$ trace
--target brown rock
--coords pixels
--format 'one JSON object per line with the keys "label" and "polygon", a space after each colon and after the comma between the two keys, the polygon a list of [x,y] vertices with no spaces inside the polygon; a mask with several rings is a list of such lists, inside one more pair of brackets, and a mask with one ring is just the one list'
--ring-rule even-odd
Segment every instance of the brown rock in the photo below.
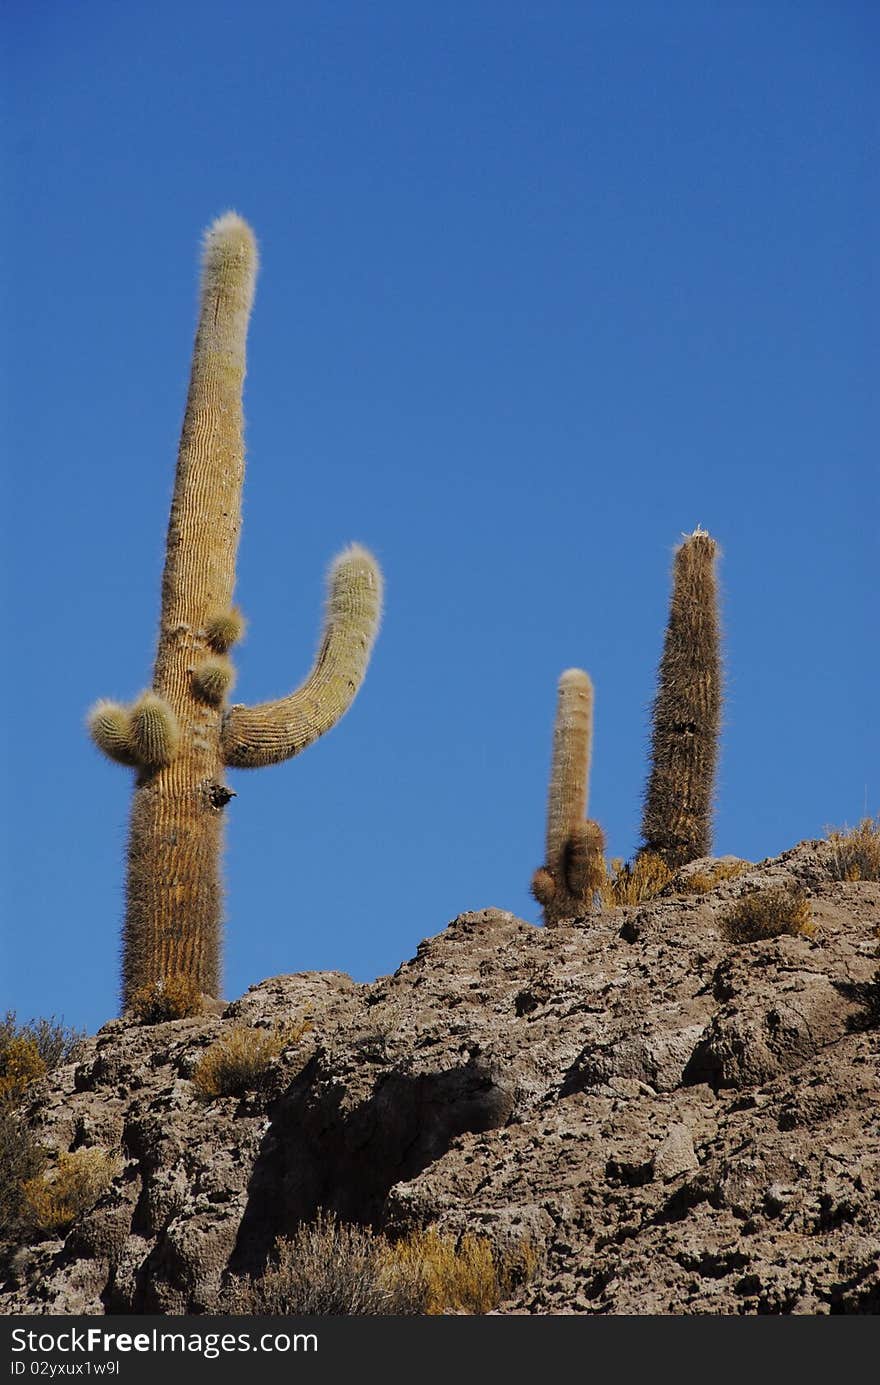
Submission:
{"label": "brown rock", "polygon": [[[322,1207],[395,1233],[430,1223],[489,1236],[499,1247],[528,1239],[542,1257],[539,1273],[501,1313],[880,1313],[880,995],[877,950],[880,884],[833,882],[824,843],[809,842],[699,895],[686,895],[686,871],[658,899],[544,931],[496,909],[461,915],[391,976],[363,986],[338,973],[280,976],[255,987],[223,1013],[152,1026],[114,1021],[89,1042],[79,1061],[48,1075],[24,1111],[40,1142],[57,1151],[95,1144],[122,1152],[124,1167],[102,1198],[61,1239],[39,1238],[7,1250],[0,1275],[0,1312],[203,1312],[218,1307],[228,1275],[261,1269],[275,1240]],[[260,1090],[204,1102],[189,1079],[206,1046],[235,1022],[274,1027],[308,1018],[312,1028],[274,1060]],[[793,879],[809,892],[817,934],[731,946],[719,926],[720,914],[741,889]]]}

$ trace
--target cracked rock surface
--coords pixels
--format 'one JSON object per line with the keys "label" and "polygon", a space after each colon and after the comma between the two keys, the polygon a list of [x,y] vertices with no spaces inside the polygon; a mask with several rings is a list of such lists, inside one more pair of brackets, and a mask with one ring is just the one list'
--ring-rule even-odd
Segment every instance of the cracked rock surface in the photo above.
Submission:
{"label": "cracked rock surface", "polygon": [[[834,881],[827,842],[806,842],[702,894],[686,893],[689,866],[656,899],[544,930],[494,908],[461,915],[391,976],[360,985],[341,973],[306,973],[265,980],[219,1015],[150,1026],[114,1020],[89,1041],[76,1062],[55,1071],[33,1091],[24,1115],[50,1152],[95,1145],[123,1153],[122,1171],[62,1240],[43,1237],[7,1251],[0,1274],[0,1311],[49,1313],[208,1312],[217,1308],[230,1275],[260,1272],[274,1241],[322,1207],[395,1234],[430,1223],[489,1236],[499,1247],[528,1238],[541,1262],[534,1277],[500,1313],[747,1314],[880,1313],[880,986],[878,982],[879,883]],[[234,1023],[273,1026],[306,1018],[313,1027],[273,1061],[265,1087],[240,1098],[199,1099],[190,1077],[205,1048]],[[808,894],[816,933],[732,946],[719,922],[725,908],[744,890],[797,882]]]}

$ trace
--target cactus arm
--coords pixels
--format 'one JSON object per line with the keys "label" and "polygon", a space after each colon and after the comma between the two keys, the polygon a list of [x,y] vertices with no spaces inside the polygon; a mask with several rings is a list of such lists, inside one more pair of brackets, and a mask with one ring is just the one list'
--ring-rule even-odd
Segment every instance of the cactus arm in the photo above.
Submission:
{"label": "cactus arm", "polygon": [[354,544],[335,559],[329,575],[327,607],[321,641],[314,665],[304,682],[287,697],[250,707],[240,704],[232,706],[225,715],[221,738],[221,753],[227,767],[254,768],[281,762],[298,754],[334,726],[350,706],[364,678],[381,617],[382,581],[380,569],[370,552]]}

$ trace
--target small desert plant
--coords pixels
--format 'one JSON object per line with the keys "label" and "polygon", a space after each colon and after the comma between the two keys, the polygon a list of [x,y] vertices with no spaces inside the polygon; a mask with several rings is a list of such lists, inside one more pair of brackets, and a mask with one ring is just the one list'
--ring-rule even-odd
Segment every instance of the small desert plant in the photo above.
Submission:
{"label": "small desert plant", "polygon": [[140,987],[132,995],[130,1009],[132,1014],[146,1024],[156,1024],[200,1014],[203,1007],[203,998],[196,982],[191,975],[179,973]]}
{"label": "small desert plant", "polygon": [[855,828],[827,829],[827,837],[833,848],[832,873],[835,879],[843,881],[859,881],[880,880],[880,817],[874,819],[867,817]]}
{"label": "small desert plant", "polygon": [[673,872],[661,857],[650,852],[641,852],[631,864],[625,863],[618,857],[613,860],[601,892],[604,903],[609,907],[640,903],[650,899],[659,893],[672,878]]}
{"label": "small desert plant", "polygon": [[97,1147],[89,1147],[66,1153],[59,1153],[57,1167],[48,1174],[29,1178],[22,1186],[23,1215],[40,1230],[59,1232],[65,1230],[85,1211],[91,1209],[121,1169],[121,1158]]}
{"label": "small desert plant", "polygon": [[390,1246],[384,1258],[384,1273],[391,1283],[409,1286],[408,1293],[415,1293],[420,1306],[416,1311],[428,1315],[455,1313],[478,1315],[489,1313],[520,1284],[526,1282],[533,1274],[538,1259],[528,1242],[499,1255],[487,1239],[467,1233],[457,1243],[453,1237],[441,1235],[435,1227],[413,1233]]}
{"label": "small desert plant", "polygon": [[21,1099],[30,1083],[44,1075],[47,1068],[33,1039],[18,1036],[13,1038],[0,1049],[0,1103],[15,1103]]}
{"label": "small desert plant", "polygon": [[684,893],[708,893],[724,881],[736,878],[753,868],[751,863],[741,860],[727,861],[720,861],[705,871],[694,872],[688,876],[682,888]]}
{"label": "small desert plant", "polygon": [[297,1023],[273,1029],[261,1029],[238,1023],[208,1048],[194,1070],[192,1080],[199,1094],[209,1100],[223,1096],[240,1096],[261,1086],[267,1075],[271,1061],[286,1048],[298,1042],[312,1027],[311,1022],[307,1019]]}
{"label": "small desert plant", "polygon": [[27,1220],[23,1213],[23,1186],[37,1177],[45,1166],[46,1156],[27,1125],[14,1114],[11,1109],[0,1106],[0,1241],[12,1238],[20,1231]]}
{"label": "small desert plant", "polygon": [[228,1297],[228,1312],[258,1316],[317,1315],[437,1315],[445,1313],[483,1314],[490,1311],[533,1273],[537,1258],[528,1243],[497,1258],[488,1240],[467,1233],[459,1242],[433,1228],[416,1232],[394,1243],[367,1228],[339,1222],[334,1214],[320,1211],[313,1221],[300,1226],[292,1238],[277,1242],[274,1260],[261,1278],[238,1281]]}
{"label": "small desert plant", "polygon": [[277,1241],[273,1262],[260,1278],[239,1281],[228,1296],[229,1313],[259,1316],[318,1315],[324,1316],[397,1315],[418,1313],[417,1298],[401,1293],[396,1298],[394,1288],[382,1269],[388,1243],[368,1228],[339,1222],[333,1214],[320,1211],[312,1222],[302,1224],[291,1238]]}
{"label": "small desert plant", "polygon": [[743,944],[772,939],[783,934],[814,937],[815,927],[812,921],[809,902],[803,889],[793,884],[768,887],[744,894],[725,911],[720,920],[723,933],[730,943]]}
{"label": "small desert plant", "polygon": [[32,1044],[44,1065],[44,1071],[50,1070],[74,1058],[85,1036],[84,1032],[65,1025],[54,1017],[34,1019],[19,1025],[14,1011],[7,1011],[5,1016],[0,1022],[0,1066],[4,1049],[15,1040],[23,1040]]}

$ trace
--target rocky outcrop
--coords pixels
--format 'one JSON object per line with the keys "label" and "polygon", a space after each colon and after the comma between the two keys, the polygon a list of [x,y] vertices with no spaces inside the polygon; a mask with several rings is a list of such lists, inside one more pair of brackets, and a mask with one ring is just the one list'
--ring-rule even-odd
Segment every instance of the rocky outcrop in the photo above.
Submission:
{"label": "rocky outcrop", "polygon": [[[230,1275],[260,1272],[275,1239],[323,1207],[396,1234],[433,1221],[454,1232],[469,1228],[502,1245],[528,1238],[541,1257],[534,1279],[498,1311],[522,1313],[867,1313],[880,1311],[880,987],[877,979],[880,884],[835,882],[825,842],[808,842],[703,894],[688,893],[689,866],[654,900],[545,930],[494,909],[461,915],[391,976],[363,986],[338,973],[289,975],[261,983],[219,1015],[148,1026],[114,1020],[89,1041],[79,1060],[44,1079],[26,1112],[44,1145],[60,1152],[92,1144],[123,1152],[124,1166],[108,1190],[62,1239],[35,1240],[8,1255],[0,1305],[6,1313],[200,1312],[216,1310]],[[261,1091],[205,1102],[190,1077],[204,1050],[234,1022],[272,1026],[309,1017],[311,1029],[277,1058]],[[726,906],[743,890],[791,881],[809,893],[815,933],[731,946],[719,921]]]}

